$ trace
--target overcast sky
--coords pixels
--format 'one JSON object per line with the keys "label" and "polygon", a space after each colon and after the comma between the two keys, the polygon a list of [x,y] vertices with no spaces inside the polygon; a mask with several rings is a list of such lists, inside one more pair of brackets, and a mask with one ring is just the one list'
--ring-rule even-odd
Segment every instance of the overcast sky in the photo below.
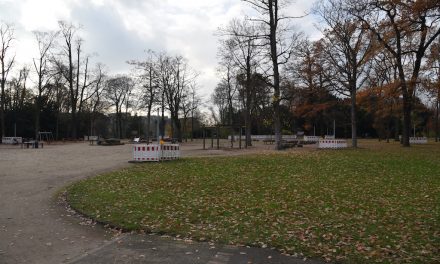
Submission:
{"label": "overcast sky", "polygon": [[[198,81],[200,94],[208,99],[218,81],[216,74],[218,39],[214,34],[219,27],[224,26],[233,18],[242,17],[249,12],[249,7],[243,2],[239,0],[0,0],[0,21],[14,24],[16,31],[16,55],[18,64],[30,64],[37,50],[36,42],[32,32],[36,30],[41,31],[57,30],[59,19],[83,25],[82,34],[85,41],[84,45],[87,52],[97,54],[92,58],[96,62],[101,62],[106,65],[110,73],[121,73],[128,72],[130,66],[125,63],[128,60],[145,58],[145,50],[166,51],[172,54],[180,54],[187,58],[191,66],[201,73]],[[314,27],[315,19],[312,15],[293,21],[303,31],[313,39],[318,38],[320,34]],[[309,11],[313,3],[313,0],[298,0],[289,7],[289,15],[297,16]]]}

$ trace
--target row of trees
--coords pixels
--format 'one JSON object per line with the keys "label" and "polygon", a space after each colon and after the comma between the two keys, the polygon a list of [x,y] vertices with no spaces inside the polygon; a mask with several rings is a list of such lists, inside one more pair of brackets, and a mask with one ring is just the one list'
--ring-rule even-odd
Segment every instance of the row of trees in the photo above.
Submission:
{"label": "row of trees", "polygon": [[[13,26],[6,23],[0,23],[0,52],[1,80],[0,115],[2,136],[16,134],[37,137],[40,130],[54,131],[56,136],[77,138],[84,134],[94,135],[103,133],[102,122],[105,113],[114,113],[115,128],[113,136],[125,138],[131,112],[148,112],[148,119],[145,134],[148,139],[151,133],[150,119],[153,108],[157,106],[162,110],[161,135],[164,135],[165,123],[165,112],[170,113],[172,124],[172,135],[182,140],[182,130],[186,130],[186,119],[200,115],[195,106],[200,101],[196,93],[196,74],[190,67],[186,59],[180,56],[174,56],[164,53],[149,52],[146,60],[128,62],[134,67],[130,74],[112,76],[107,73],[106,68],[101,62],[91,66],[94,55],[87,54],[84,50],[85,41],[81,37],[81,27],[61,20],[58,31],[50,32],[33,32],[38,49],[37,57],[32,59],[32,64],[20,67],[16,65],[13,46],[16,41]],[[184,119],[183,128],[181,122],[182,116]]]}
{"label": "row of trees", "polygon": [[149,50],[147,59],[140,61],[130,61],[129,63],[133,65],[137,81],[140,85],[141,93],[141,108],[146,109],[147,117],[147,131],[146,138],[150,138],[150,120],[153,109],[157,106],[161,113],[161,123],[160,125],[161,135],[164,135],[164,114],[166,109],[169,112],[171,121],[171,135],[176,138],[181,142],[182,140],[183,132],[187,131],[187,121],[191,116],[191,132],[194,132],[194,120],[196,116],[200,116],[197,107],[200,103],[200,99],[197,94],[196,87],[196,79],[198,75],[189,65],[187,60],[181,56],[174,56],[164,53],[156,53]]}
{"label": "row of trees", "polygon": [[[267,120],[267,124],[273,127],[277,149],[281,147],[281,133],[283,128],[290,129],[290,124],[283,124],[282,118],[286,108],[295,118],[287,119],[296,122],[296,129],[308,130],[348,112],[351,126],[352,146],[357,147],[357,131],[366,125],[356,122],[367,116],[382,116],[384,107],[370,113],[364,106],[360,108],[358,91],[377,91],[361,93],[363,100],[367,97],[374,98],[383,105],[392,105],[396,136],[401,129],[403,136],[403,145],[408,146],[415,111],[425,112],[426,108],[420,108],[420,97],[426,105],[433,100],[436,109],[435,118],[436,135],[438,136],[439,80],[439,63],[438,48],[440,29],[440,4],[436,1],[416,0],[383,1],[333,0],[319,1],[313,10],[314,14],[321,18],[320,24],[323,36],[320,40],[311,42],[294,30],[292,23],[295,19],[287,14],[289,1],[275,0],[244,0],[257,14],[240,19],[235,19],[219,31],[221,42],[219,70],[223,77],[213,95],[213,102],[218,106],[223,123],[232,124],[234,113],[242,111],[246,126],[246,142],[251,145],[250,134],[254,124],[251,120]],[[273,114],[270,121],[266,119],[268,111]]]}

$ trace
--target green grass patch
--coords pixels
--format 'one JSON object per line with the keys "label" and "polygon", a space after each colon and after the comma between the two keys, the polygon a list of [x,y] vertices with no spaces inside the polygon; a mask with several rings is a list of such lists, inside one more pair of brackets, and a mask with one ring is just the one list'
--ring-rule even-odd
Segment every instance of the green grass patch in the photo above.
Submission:
{"label": "green grass patch", "polygon": [[324,151],[247,156],[184,159],[179,161],[136,165],[130,168],[105,174],[76,183],[68,188],[67,199],[73,208],[100,221],[130,230],[143,230],[174,235],[200,240],[207,240],[233,244],[272,247],[289,254],[302,253],[308,256],[349,263],[381,262],[388,263],[439,263],[440,257],[440,146],[433,144],[405,149],[395,144],[390,144],[385,147],[354,150]]}

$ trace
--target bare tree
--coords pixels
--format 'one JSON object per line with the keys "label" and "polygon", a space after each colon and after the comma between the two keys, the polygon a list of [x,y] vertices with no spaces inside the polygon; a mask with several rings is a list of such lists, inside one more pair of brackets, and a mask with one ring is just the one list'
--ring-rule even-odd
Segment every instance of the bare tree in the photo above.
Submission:
{"label": "bare tree", "polygon": [[162,118],[163,116],[165,104],[170,113],[171,119],[171,128],[172,136],[176,138],[180,142],[182,142],[182,126],[179,118],[179,114],[182,108],[182,99],[190,85],[193,84],[197,74],[193,72],[184,58],[180,56],[172,57],[164,53],[159,55],[158,64],[159,82],[159,87],[162,93]]}
{"label": "bare tree", "polygon": [[282,140],[281,129],[280,108],[282,99],[281,96],[281,77],[280,73],[282,65],[286,64],[292,54],[295,43],[298,36],[291,32],[291,28],[286,21],[293,17],[283,15],[281,11],[286,7],[289,2],[288,0],[243,0],[256,10],[260,16],[255,18],[251,18],[250,20],[256,22],[260,27],[260,32],[255,36],[262,40],[262,45],[267,48],[267,56],[270,60],[271,64],[273,96],[272,104],[274,113],[274,119],[275,145],[275,149],[281,149],[281,138]]}
{"label": "bare tree", "polygon": [[435,138],[435,142],[438,142],[440,135],[439,117],[440,105],[440,38],[431,46],[429,51],[426,68],[427,73],[424,82],[424,86],[426,87],[426,91],[429,98],[433,101],[434,107],[434,120]]}
{"label": "bare tree", "polygon": [[14,29],[12,25],[1,22],[0,27],[0,62],[1,70],[0,87],[1,85],[0,104],[1,134],[4,138],[6,129],[5,126],[5,106],[6,100],[5,89],[7,78],[14,64],[15,59],[15,55],[11,56],[9,55],[12,43],[14,39]]}
{"label": "bare tree", "polygon": [[218,108],[219,123],[221,124],[225,124],[227,119],[228,111],[228,99],[227,101],[228,96],[227,94],[228,88],[227,84],[223,82],[219,82],[221,83],[218,83],[211,96],[211,100],[214,105]]}
{"label": "bare tree", "polygon": [[357,92],[363,85],[367,79],[369,67],[368,63],[372,56],[374,49],[371,34],[366,28],[362,27],[358,20],[354,17],[342,7],[343,0],[318,1],[314,11],[322,18],[327,27],[324,31],[324,40],[326,51],[326,58],[330,66],[328,69],[332,70],[329,75],[333,76],[335,91],[350,98],[351,106],[351,123],[352,147],[357,148],[357,121],[356,98]]}
{"label": "bare tree", "polygon": [[60,138],[59,132],[60,120],[62,112],[68,111],[69,94],[68,89],[66,86],[66,81],[63,75],[60,71],[56,71],[53,75],[52,82],[52,87],[51,91],[54,103],[55,103],[56,116],[55,125],[55,140]]}
{"label": "bare tree", "polygon": [[96,66],[94,76],[94,80],[92,84],[93,89],[91,91],[91,95],[87,97],[89,98],[90,114],[90,135],[96,135],[96,123],[97,113],[105,109],[105,104],[103,99],[103,95],[105,83],[106,75],[104,71],[104,65],[99,63]]}
{"label": "bare tree", "polygon": [[141,95],[142,101],[141,106],[146,107],[147,111],[147,116],[146,139],[148,143],[150,140],[150,131],[151,115],[154,104],[157,103],[160,92],[159,89],[159,79],[158,68],[157,55],[152,51],[148,51],[148,56],[147,60],[143,61],[130,61],[129,64],[134,65],[138,71],[137,76],[141,85]]}
{"label": "bare tree", "polygon": [[[226,71],[226,78],[224,82],[227,93],[226,93],[228,102],[230,119],[231,121],[232,111],[232,97],[235,88],[232,84],[232,66],[236,68],[236,76],[241,75],[245,77],[241,83],[243,88],[243,103],[245,110],[246,146],[252,146],[251,133],[252,129],[251,112],[254,106],[254,101],[256,89],[252,85],[252,77],[256,71],[258,61],[261,51],[258,47],[258,31],[255,25],[251,25],[247,20],[242,21],[236,20],[232,20],[227,28],[223,30],[228,39],[222,42],[220,54],[222,58],[224,67]],[[234,65],[230,65],[231,60],[234,64]]]}
{"label": "bare tree", "polygon": [[65,45],[63,46],[64,56],[66,56],[68,61],[68,65],[64,66],[61,61],[57,63],[59,63],[59,67],[65,78],[67,80],[69,92],[69,96],[71,115],[71,130],[72,128],[71,136],[76,139],[77,135],[77,111],[78,95],[78,91],[75,86],[74,67],[74,48],[75,35],[78,28],[72,24],[69,24],[63,21],[60,21],[59,24],[64,42]]}
{"label": "bare tree", "polygon": [[12,78],[11,83],[14,91],[11,94],[12,98],[13,97],[12,101],[12,105],[13,109],[20,110],[22,110],[28,94],[27,87],[27,82],[29,74],[30,69],[26,66],[23,66],[20,70],[18,74],[18,77]]}
{"label": "bare tree", "polygon": [[105,88],[105,92],[106,96],[112,103],[115,109],[116,115],[116,120],[117,136],[121,139],[123,135],[122,114],[122,109],[124,105],[126,105],[127,98],[131,92],[133,87],[133,83],[132,79],[126,76],[118,76],[110,78],[106,81]]}
{"label": "bare tree", "polygon": [[[188,127],[188,123],[187,125],[189,115],[191,114],[192,118],[193,119],[194,117],[194,112],[201,103],[201,99],[198,96],[196,90],[196,86],[194,82],[185,89],[188,90],[184,94],[182,98],[181,110],[183,119],[182,130],[183,134],[185,137],[185,142],[187,142],[188,136],[187,137]],[[194,121],[195,120],[191,120],[191,133],[193,132],[194,126]]]}
{"label": "bare tree", "polygon": [[40,130],[40,114],[42,105],[43,95],[50,86],[48,85],[52,77],[49,71],[50,67],[49,62],[49,52],[58,33],[56,32],[40,32],[36,31],[34,33],[38,46],[38,58],[34,58],[33,61],[34,68],[38,79],[37,84],[37,92],[35,100],[35,138],[38,138],[38,133]]}
{"label": "bare tree", "polygon": [[415,94],[417,85],[420,81],[419,76],[426,51],[433,42],[440,34],[440,6],[438,1],[408,1],[400,0],[396,1],[366,0],[362,0],[358,1],[350,0],[346,8],[361,21],[364,28],[370,30],[380,44],[392,55],[398,70],[398,77],[401,93],[403,97],[403,137],[402,142],[405,147],[410,147],[409,139],[411,128],[411,115],[414,103]]}

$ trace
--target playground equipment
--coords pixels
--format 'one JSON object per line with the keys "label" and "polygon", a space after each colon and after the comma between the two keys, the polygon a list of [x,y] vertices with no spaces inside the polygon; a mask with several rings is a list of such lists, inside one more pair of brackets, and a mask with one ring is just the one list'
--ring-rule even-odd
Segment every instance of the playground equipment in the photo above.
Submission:
{"label": "playground equipment", "polygon": [[52,132],[38,132],[38,141],[44,141],[50,144],[51,141],[54,141],[54,138]]}
{"label": "playground equipment", "polygon": [[[210,132],[211,140],[211,149],[215,148],[214,147],[214,138],[216,141],[216,149],[220,149],[220,128],[227,128],[231,130],[233,130],[238,127],[221,125],[217,125],[219,126],[203,127],[203,149],[206,150],[206,140],[208,133],[209,132]],[[230,147],[232,148],[234,147],[235,137],[237,137],[239,141],[239,149],[243,148],[242,147],[242,140],[244,140],[245,142],[245,148],[247,148],[247,144],[246,144],[245,137],[242,132],[243,132],[243,128],[245,128],[245,126],[243,126],[238,128],[240,136],[228,136],[228,140],[230,141]]]}
{"label": "playground equipment", "polygon": [[86,134],[84,137],[84,141],[88,141],[90,145],[94,145],[93,144],[98,142],[100,140],[99,136],[86,136]]}

